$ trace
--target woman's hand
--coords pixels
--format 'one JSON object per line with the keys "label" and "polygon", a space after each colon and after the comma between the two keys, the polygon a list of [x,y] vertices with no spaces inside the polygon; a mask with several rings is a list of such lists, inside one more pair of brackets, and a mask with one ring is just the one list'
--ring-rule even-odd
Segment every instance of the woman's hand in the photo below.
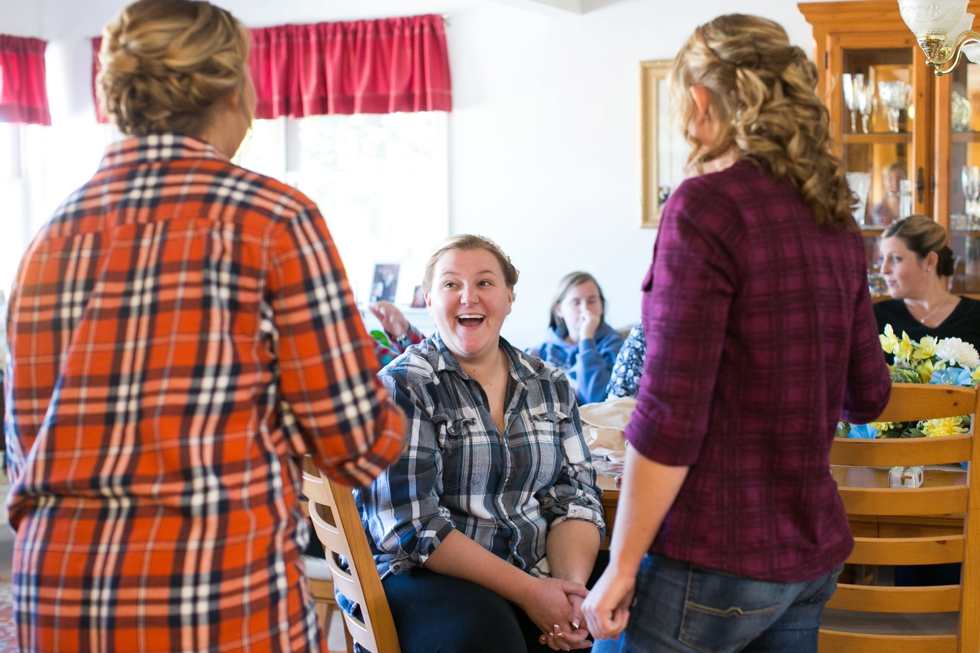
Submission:
{"label": "woman's hand", "polygon": [[399,309],[389,302],[381,300],[369,305],[369,309],[372,313],[381,323],[383,328],[387,335],[396,340],[403,338],[409,330],[409,323]]}
{"label": "woman's hand", "polygon": [[588,591],[582,584],[570,581],[551,578],[535,579],[531,589],[518,603],[532,621],[543,633],[540,641],[554,650],[569,650],[592,647],[587,639],[588,631],[583,627],[582,620],[581,601],[588,595]]}
{"label": "woman's hand", "polygon": [[598,639],[615,639],[623,632],[628,622],[629,610],[633,597],[635,585],[635,576],[618,574],[612,567],[608,566],[583,604],[583,608],[589,631]]}
{"label": "woman's hand", "polygon": [[588,648],[592,647],[592,642],[588,640],[589,631],[585,626],[585,620],[582,605],[584,598],[577,594],[568,595],[569,601],[573,608],[571,625],[575,629],[571,632],[559,632],[553,631],[539,636],[539,643],[548,646],[554,650],[572,650]]}
{"label": "woman's hand", "polygon": [[583,310],[580,315],[578,328],[579,334],[579,343],[583,340],[593,338],[597,329],[601,322],[601,316],[593,313],[589,310]]}

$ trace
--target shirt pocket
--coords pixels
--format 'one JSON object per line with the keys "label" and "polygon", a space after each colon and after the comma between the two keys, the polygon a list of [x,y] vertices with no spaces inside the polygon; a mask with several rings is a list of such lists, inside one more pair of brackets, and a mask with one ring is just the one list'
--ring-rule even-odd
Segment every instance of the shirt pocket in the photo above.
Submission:
{"label": "shirt pocket", "polygon": [[471,430],[477,420],[439,412],[432,417],[436,435],[437,444],[442,460],[441,494],[450,494],[462,487],[470,485],[474,480],[471,475],[473,468],[472,462],[473,452],[470,446]]}
{"label": "shirt pocket", "polygon": [[564,459],[562,436],[564,428],[563,424],[570,418],[562,412],[542,412],[530,415],[528,422],[529,428],[527,436],[529,463],[532,469],[536,470],[533,479],[533,491],[550,488],[556,483],[560,475]]}

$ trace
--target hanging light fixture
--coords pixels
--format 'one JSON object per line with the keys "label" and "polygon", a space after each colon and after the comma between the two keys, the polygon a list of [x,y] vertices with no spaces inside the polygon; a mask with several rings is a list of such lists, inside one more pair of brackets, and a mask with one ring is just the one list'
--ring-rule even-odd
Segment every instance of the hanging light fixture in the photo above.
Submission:
{"label": "hanging light fixture", "polygon": [[901,15],[905,23],[915,36],[926,57],[927,64],[937,76],[948,74],[956,67],[962,54],[975,63],[980,61],[980,33],[972,31],[973,15],[966,12],[969,0],[898,0]]}

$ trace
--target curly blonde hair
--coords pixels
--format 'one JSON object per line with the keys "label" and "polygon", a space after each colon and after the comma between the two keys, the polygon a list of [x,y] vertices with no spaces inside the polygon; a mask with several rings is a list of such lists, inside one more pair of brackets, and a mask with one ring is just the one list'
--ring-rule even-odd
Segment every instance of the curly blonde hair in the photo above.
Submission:
{"label": "curly blonde hair", "polygon": [[[857,228],[851,216],[852,201],[840,158],[832,153],[829,113],[815,92],[819,72],[800,47],[790,45],[786,32],[778,23],[755,16],[733,14],[721,16],[698,27],[676,57],[671,68],[670,87],[677,111],[677,123],[694,150],[687,161],[700,175],[704,164],[736,147],[739,159],[750,160],[776,179],[788,178],[797,188],[818,224],[841,228]],[[702,143],[689,133],[688,126],[697,115],[697,108],[689,91],[692,86],[703,86],[710,93],[709,114],[715,129],[715,142],[702,153]]]}
{"label": "curly blonde hair", "polygon": [[[244,92],[248,71],[249,35],[244,26],[227,11],[202,0],[141,0],[128,6],[105,28],[99,57],[101,69],[96,82],[98,98],[106,113],[124,134],[135,135],[172,131],[195,135],[201,134],[208,120],[210,109],[233,91]],[[251,123],[251,111],[246,102],[240,102],[245,116]]]}

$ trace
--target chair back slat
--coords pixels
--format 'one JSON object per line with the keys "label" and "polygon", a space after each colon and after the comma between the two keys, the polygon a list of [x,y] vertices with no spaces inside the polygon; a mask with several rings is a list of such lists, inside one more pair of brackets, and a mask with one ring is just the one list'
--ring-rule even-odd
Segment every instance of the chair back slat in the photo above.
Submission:
{"label": "chair back slat", "polygon": [[862,612],[897,613],[906,613],[910,603],[916,605],[918,613],[933,613],[956,612],[960,609],[961,599],[961,589],[959,585],[927,587],[884,587],[848,584],[839,584],[834,594],[825,606],[830,609],[847,610]]}
{"label": "chair back slat", "polygon": [[[360,607],[362,620],[360,621],[343,611],[347,631],[354,642],[372,653],[401,653],[391,613],[360,518],[350,489],[334,483],[312,465],[311,459],[304,460],[303,491],[309,500],[310,515],[317,533],[326,551],[337,590]],[[341,556],[346,562],[346,570],[339,565]]]}
{"label": "chair back slat", "polygon": [[907,465],[909,460],[913,460],[915,465],[940,465],[970,460],[972,436],[965,435],[930,438],[869,440],[857,438],[851,439],[843,438],[835,440],[831,449],[830,464],[837,465],[868,467],[889,467]]}
{"label": "chair back slat", "polygon": [[823,629],[819,631],[818,653],[889,653],[893,652],[910,653],[966,653],[959,649],[956,636],[915,636],[903,635],[897,636],[847,633]]}
{"label": "chair back slat", "polygon": [[872,489],[839,487],[838,491],[847,512],[852,515],[914,516],[919,515],[941,515],[962,513],[966,511],[968,503],[968,489],[965,485],[935,488],[909,488],[902,490],[902,502],[895,502],[893,489]]}
{"label": "chair back slat", "polygon": [[[868,565],[918,565],[962,562],[961,582],[957,585],[926,587],[897,587],[841,584],[825,610],[819,635],[819,653],[880,653],[887,650],[908,653],[963,653],[980,651],[980,495],[972,473],[980,459],[973,434],[940,437],[901,439],[834,439],[829,456],[842,503],[862,537],[855,537],[855,547],[847,562]],[[978,424],[978,390],[926,384],[893,384],[890,402],[878,422],[904,422],[970,415],[974,429]],[[926,469],[922,488],[888,488],[889,467],[945,465],[968,462],[966,474],[957,466]]]}
{"label": "chair back slat", "polygon": [[883,422],[896,422],[913,421],[970,415],[975,411],[976,393],[974,389],[951,386],[932,386],[937,389],[925,394],[921,392],[923,384],[909,384],[897,383],[893,385],[891,398],[885,410],[876,421]]}
{"label": "chair back slat", "polygon": [[962,562],[964,555],[964,539],[962,535],[904,538],[878,538],[856,537],[854,549],[846,561],[855,564],[886,565],[909,565],[942,564]]}

